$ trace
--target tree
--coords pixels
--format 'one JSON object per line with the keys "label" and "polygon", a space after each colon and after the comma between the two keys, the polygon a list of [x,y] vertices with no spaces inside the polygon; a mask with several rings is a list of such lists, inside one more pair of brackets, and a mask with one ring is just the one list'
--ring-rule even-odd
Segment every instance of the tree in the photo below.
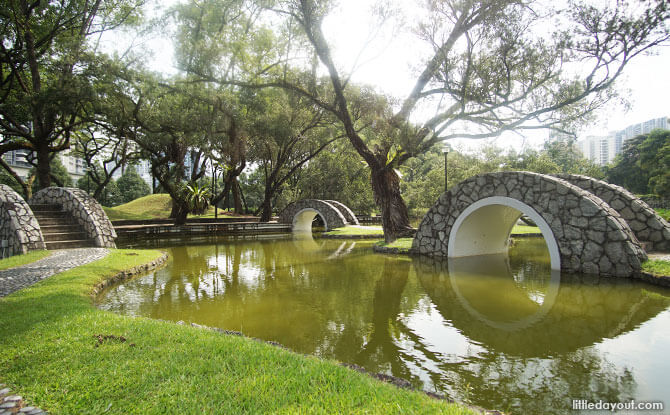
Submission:
{"label": "tree", "polygon": [[51,183],[50,164],[53,154],[69,148],[71,136],[84,122],[81,116],[84,109],[96,96],[92,83],[99,74],[100,63],[89,43],[90,37],[131,22],[139,16],[141,0],[108,1],[104,0],[66,0],[55,2],[17,0],[3,3],[3,10],[0,14],[0,26],[2,30],[2,41],[0,47],[0,130],[2,137],[0,144],[0,154],[11,150],[26,149],[35,153],[37,162],[37,176],[40,187],[48,187]]}
{"label": "tree", "polygon": [[646,172],[649,177],[647,186],[649,190],[663,198],[670,198],[670,130],[654,130],[648,134],[639,146],[639,164],[641,169]]}
{"label": "tree", "polygon": [[201,86],[189,82],[183,78],[177,77],[162,79],[145,71],[125,68],[119,74],[114,90],[109,92],[115,96],[119,113],[131,120],[133,133],[131,139],[141,148],[141,157],[150,160],[153,177],[158,181],[162,190],[170,195],[172,202],[172,211],[170,215],[178,225],[185,223],[191,205],[187,199],[187,193],[183,191],[184,186],[196,184],[205,174],[206,168],[210,163],[208,159],[209,148],[207,144],[208,134],[219,115],[208,101],[202,98]]}
{"label": "tree", "polygon": [[[73,180],[65,167],[62,163],[58,155],[54,154],[53,158],[50,162],[50,169],[49,167],[51,181],[55,183],[58,187],[71,187],[73,184]],[[40,183],[36,183],[33,187],[33,191],[36,192],[43,188]],[[37,172],[37,168],[35,167],[29,171],[29,176],[36,176]]]}
{"label": "tree", "polygon": [[270,220],[275,199],[287,181],[292,177],[308,162],[338,139],[343,137],[333,126],[333,122],[324,111],[315,110],[305,97],[280,90],[264,90],[257,93],[265,97],[252,116],[254,121],[250,127],[250,133],[253,139],[251,143],[254,157],[264,174],[264,197],[260,210],[262,223]]}
{"label": "tree", "polygon": [[[286,27],[298,27],[309,49],[295,52],[290,58],[297,59],[302,54],[310,57],[302,66],[317,68],[311,57],[316,56],[327,72],[332,85],[332,94],[323,94],[308,83],[267,69],[253,82],[257,85],[282,87],[304,95],[316,105],[332,113],[340,121],[349,141],[371,169],[371,180],[376,202],[381,209],[385,238],[388,243],[410,230],[407,208],[401,195],[397,168],[410,158],[426,151],[438,142],[457,137],[481,138],[499,136],[502,132],[551,128],[564,131],[611,99],[611,86],[631,59],[655,46],[667,42],[670,36],[666,22],[669,18],[668,3],[661,0],[645,2],[642,10],[624,2],[600,8],[572,1],[568,10],[543,10],[540,4],[512,0],[462,1],[430,1],[414,31],[433,51],[422,63],[413,88],[393,113],[379,112],[375,125],[377,141],[368,141],[352,116],[352,104],[346,95],[350,75],[342,72],[334,60],[330,45],[322,30],[322,23],[328,12],[328,5],[314,0],[281,0],[275,9],[287,19]],[[412,113],[431,107],[433,116],[417,125],[411,122]],[[290,45],[299,50],[299,41]],[[546,34],[548,26],[556,32]]]}
{"label": "tree", "polygon": [[136,171],[134,168],[130,167],[126,171],[116,182],[116,184],[122,197],[122,203],[126,203],[136,199],[147,195],[151,193],[151,190],[149,186],[144,180]]}
{"label": "tree", "polygon": [[636,194],[644,194],[649,193],[648,185],[649,179],[648,173],[640,165],[639,161],[640,157],[639,148],[641,144],[647,137],[643,135],[639,135],[623,142],[621,153],[615,157],[612,165],[606,168],[606,174],[608,181],[621,186]]}
{"label": "tree", "polygon": [[277,204],[283,206],[296,200],[309,198],[320,199],[330,199],[340,201],[357,213],[364,214],[370,214],[375,208],[374,200],[369,184],[369,170],[366,164],[362,163],[358,155],[346,141],[338,140],[307,163],[298,174],[288,180],[287,185]]}

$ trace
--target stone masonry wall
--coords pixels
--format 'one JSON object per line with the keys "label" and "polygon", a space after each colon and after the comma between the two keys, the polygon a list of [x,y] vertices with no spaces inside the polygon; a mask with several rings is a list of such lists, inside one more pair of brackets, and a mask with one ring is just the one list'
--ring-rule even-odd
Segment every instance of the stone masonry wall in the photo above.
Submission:
{"label": "stone masonry wall", "polygon": [[466,208],[478,200],[495,196],[503,196],[518,200],[534,209],[550,226],[560,251],[561,269],[565,271],[627,277],[639,270],[646,255],[624,219],[606,203],[591,193],[558,178],[529,172],[500,172],[476,176],[462,182],[443,194],[425,216],[413,241],[413,251],[427,256],[447,256],[449,236],[455,221]]}
{"label": "stone masonry wall", "polygon": [[93,239],[96,246],[101,247],[115,248],[116,246],[114,241],[117,235],[105,212],[96,200],[81,189],[75,188],[71,188],[49,187],[41,190],[36,193],[30,201],[31,204],[58,204],[62,206],[63,210],[70,213],[75,220],[84,228],[88,238]]}
{"label": "stone masonry wall", "polygon": [[327,223],[326,224],[327,230],[331,230],[336,228],[345,226],[348,222],[340,211],[332,204],[322,200],[312,199],[305,199],[290,204],[279,214],[279,222],[282,223],[292,224],[295,217],[301,210],[310,208],[319,212]]}
{"label": "stone masonry wall", "polygon": [[17,193],[9,186],[0,184],[0,241],[7,241],[5,246],[0,248],[0,257],[7,257],[19,254],[24,254],[32,250],[41,250],[46,249],[43,237],[36,219],[31,209],[21,196]]}
{"label": "stone masonry wall", "polygon": [[670,225],[642,200],[622,187],[586,176],[580,175],[561,174],[556,176],[592,193],[604,201],[621,215],[626,221],[638,239],[646,245],[648,250],[655,251],[670,252]]}
{"label": "stone masonry wall", "polygon": [[342,214],[345,218],[347,220],[348,224],[359,225],[359,222],[356,216],[351,209],[342,203],[338,201],[332,200],[325,200],[325,202],[329,203],[336,207]]}

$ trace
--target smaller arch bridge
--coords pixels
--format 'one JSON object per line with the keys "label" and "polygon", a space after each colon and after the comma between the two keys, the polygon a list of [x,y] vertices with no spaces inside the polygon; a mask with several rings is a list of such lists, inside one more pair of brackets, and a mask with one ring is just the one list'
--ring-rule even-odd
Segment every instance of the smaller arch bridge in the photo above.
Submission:
{"label": "smaller arch bridge", "polygon": [[349,225],[359,225],[357,218],[349,208],[340,202],[331,200],[308,199],[304,199],[290,204],[279,214],[279,222],[284,223],[291,224],[294,231],[311,231],[313,219],[318,215],[323,220],[326,231]]}
{"label": "smaller arch bridge", "polygon": [[481,175],[465,180],[443,194],[425,216],[419,227],[413,243],[413,251],[430,256],[462,257],[506,253],[508,249],[509,234],[522,213],[536,222],[544,237],[550,254],[552,270],[627,277],[641,268],[641,264],[647,257],[638,240],[622,216],[597,196],[560,178],[529,172],[500,172]]}

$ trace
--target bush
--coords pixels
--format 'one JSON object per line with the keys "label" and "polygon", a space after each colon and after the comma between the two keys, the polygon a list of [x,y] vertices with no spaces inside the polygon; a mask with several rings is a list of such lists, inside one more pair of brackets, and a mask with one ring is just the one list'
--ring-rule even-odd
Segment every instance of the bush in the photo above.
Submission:
{"label": "bush", "polygon": [[125,173],[116,181],[121,197],[121,203],[127,203],[131,201],[147,195],[151,193],[150,187],[134,169],[130,168],[125,171]]}

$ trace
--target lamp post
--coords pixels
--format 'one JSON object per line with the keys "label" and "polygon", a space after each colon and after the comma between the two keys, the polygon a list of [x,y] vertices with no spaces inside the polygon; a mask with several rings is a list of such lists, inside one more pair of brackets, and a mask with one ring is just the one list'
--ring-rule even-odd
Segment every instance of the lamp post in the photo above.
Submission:
{"label": "lamp post", "polygon": [[445,146],[442,151],[443,151],[444,157],[444,170],[445,172],[444,189],[446,193],[448,186],[448,160],[449,148]]}
{"label": "lamp post", "polygon": [[[214,198],[216,195],[216,185],[217,167],[213,162],[212,165],[212,194]],[[214,206],[215,208],[215,219],[218,219],[218,206],[215,202]]]}

